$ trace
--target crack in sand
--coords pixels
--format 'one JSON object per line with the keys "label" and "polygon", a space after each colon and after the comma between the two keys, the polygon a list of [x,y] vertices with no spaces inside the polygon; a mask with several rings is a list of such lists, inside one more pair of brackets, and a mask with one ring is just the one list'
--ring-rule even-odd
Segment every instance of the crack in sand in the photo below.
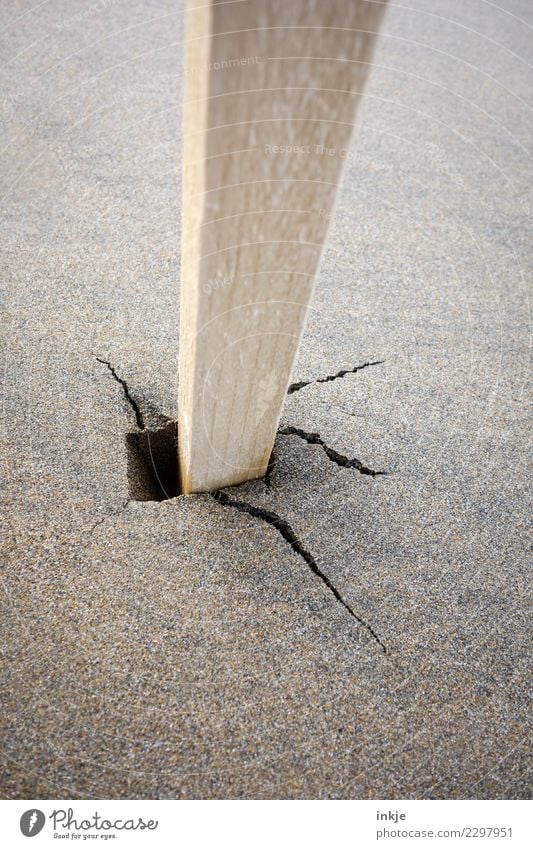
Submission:
{"label": "crack in sand", "polygon": [[336,599],[361,626],[367,630],[380,647],[383,653],[387,653],[386,647],[369,623],[356,613],[351,606],[347,603],[329,577],[324,573],[311,553],[304,548],[290,524],[275,513],[252,505],[246,502],[232,499],[224,492],[219,490],[211,493],[213,498],[222,505],[231,507],[239,511],[260,519],[275,528],[296,553],[302,558],[312,571],[324,584]]}
{"label": "crack in sand", "polygon": [[109,513],[97,520],[86,532],[88,536],[92,535],[96,529],[98,527],[103,524],[107,520],[113,518],[117,516],[126,509],[126,508],[130,503],[132,499],[128,498],[116,510]]}
{"label": "crack in sand", "polygon": [[322,383],[331,382],[335,380],[344,378],[347,374],[353,374],[365,368],[383,363],[386,361],[382,360],[380,361],[370,361],[354,367],[350,369],[344,369],[334,374],[308,381],[303,381],[290,384],[287,391],[288,395],[292,394],[307,386],[317,383]]}
{"label": "crack in sand", "polygon": [[277,434],[284,435],[295,435],[312,445],[317,445],[321,447],[328,458],[330,460],[339,466],[345,468],[351,468],[356,469],[359,473],[373,477],[387,475],[386,471],[374,470],[364,465],[356,458],[349,458],[341,454],[327,445],[318,433],[311,433],[292,426],[287,426],[279,430]]}
{"label": "crack in sand", "polygon": [[97,361],[107,366],[113,377],[121,386],[123,390],[125,398],[134,412],[138,428],[144,431],[145,427],[144,418],[138,402],[134,399],[130,392],[127,382],[117,374],[114,368],[110,363],[110,362],[99,357],[95,357]]}

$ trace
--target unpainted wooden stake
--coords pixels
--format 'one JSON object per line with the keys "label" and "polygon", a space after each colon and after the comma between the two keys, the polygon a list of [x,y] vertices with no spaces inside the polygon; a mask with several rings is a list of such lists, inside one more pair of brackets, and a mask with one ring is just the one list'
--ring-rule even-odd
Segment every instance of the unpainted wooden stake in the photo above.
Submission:
{"label": "unpainted wooden stake", "polygon": [[187,17],[180,340],[180,383],[178,434],[181,489],[185,493],[211,490],[265,475],[298,346],[357,107],[367,74],[384,4],[355,0],[189,0]]}

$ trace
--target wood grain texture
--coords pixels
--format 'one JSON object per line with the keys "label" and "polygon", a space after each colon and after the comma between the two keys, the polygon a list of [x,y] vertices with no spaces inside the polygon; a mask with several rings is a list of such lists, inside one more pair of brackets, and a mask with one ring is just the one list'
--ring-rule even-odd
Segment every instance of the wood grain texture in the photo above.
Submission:
{"label": "wood grain texture", "polygon": [[181,488],[184,493],[210,490],[264,475],[272,449],[281,410],[296,355],[359,100],[369,68],[376,35],[385,5],[357,0],[255,0],[210,2],[188,2],[186,62],[180,344],[180,385],[178,434]]}

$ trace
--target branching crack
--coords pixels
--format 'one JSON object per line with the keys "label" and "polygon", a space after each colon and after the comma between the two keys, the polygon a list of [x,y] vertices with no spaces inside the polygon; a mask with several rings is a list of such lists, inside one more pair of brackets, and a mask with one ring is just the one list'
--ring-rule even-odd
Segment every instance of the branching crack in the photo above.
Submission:
{"label": "branching crack", "polygon": [[286,426],[277,432],[282,435],[294,435],[304,440],[309,444],[319,445],[331,461],[344,468],[352,468],[356,469],[362,474],[372,476],[372,477],[386,475],[387,472],[371,469],[363,464],[356,458],[349,458],[339,453],[327,445],[317,433],[310,433],[292,426]]}
{"label": "branching crack", "polygon": [[349,374],[353,374],[365,368],[383,363],[385,361],[381,360],[382,361],[370,361],[354,367],[350,369],[344,369],[332,375],[321,378],[315,380],[305,381],[290,384],[287,391],[287,394],[292,394],[309,385],[316,383],[321,383],[330,382],[344,377]]}
{"label": "branching crack", "polygon": [[[219,490],[209,494],[222,506],[227,506],[261,520],[274,527],[297,555],[301,557],[316,577],[320,579],[325,586],[350,615],[355,620],[368,632],[384,654],[388,654],[386,647],[369,623],[356,613],[344,598],[328,576],[324,573],[311,553],[305,549],[289,523],[274,512],[257,507],[243,501],[233,499],[224,492]],[[357,459],[344,456],[328,446],[317,433],[309,433],[293,426],[287,426],[278,431],[280,435],[295,435],[311,444],[319,445],[331,461],[344,468],[354,468],[362,474],[374,476],[387,474],[386,472],[373,470],[365,466]],[[127,402],[133,410],[138,428],[150,435],[146,428],[145,420],[139,404],[130,392],[127,382],[119,376],[110,362],[97,356],[97,361],[107,367],[115,381],[120,384]],[[290,384],[287,394],[291,394],[312,383],[324,383],[338,379],[372,365],[378,365],[384,361],[372,361],[316,380]],[[119,508],[96,521],[88,530],[89,535],[107,519],[117,516],[127,507],[131,499],[127,498]],[[264,481],[269,489],[275,464],[274,452],[272,453]],[[161,429],[166,431],[171,423],[168,419],[166,428]],[[149,445],[152,462],[151,449]]]}
{"label": "branching crack", "polygon": [[383,653],[387,654],[387,649],[372,627],[354,611],[352,607],[346,602],[338,590],[326,574],[320,568],[312,554],[305,549],[288,522],[275,513],[249,504],[249,503],[232,499],[224,491],[215,491],[210,494],[220,505],[232,507],[240,512],[246,513],[267,523],[274,527],[297,554],[302,558],[312,571],[323,583],[340,603],[356,621],[368,631],[380,647]]}
{"label": "branching crack", "polygon": [[130,392],[127,382],[117,374],[111,363],[99,357],[96,357],[97,361],[107,366],[113,377],[121,386],[123,390],[125,398],[133,410],[136,418],[137,425],[140,430],[145,430],[145,425],[144,418],[138,402],[133,397]]}

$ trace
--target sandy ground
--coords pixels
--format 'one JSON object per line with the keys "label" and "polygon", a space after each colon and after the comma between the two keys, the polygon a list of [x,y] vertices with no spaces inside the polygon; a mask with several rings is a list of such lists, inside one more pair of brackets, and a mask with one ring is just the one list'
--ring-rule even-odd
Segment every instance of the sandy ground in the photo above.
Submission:
{"label": "sandy ground", "polygon": [[[156,502],[137,480],[129,435],[176,418],[183,22],[181,5],[162,0],[12,1],[0,9],[2,109],[3,514],[2,797],[40,798],[523,798],[527,796],[526,423],[524,413],[529,341],[527,287],[532,198],[529,154],[532,8],[525,0],[492,3],[433,0],[394,3],[388,13],[293,380],[305,384],[287,397],[271,478],[233,489],[218,501],[209,495]],[[339,464],[333,452],[387,475],[372,475]]]}

